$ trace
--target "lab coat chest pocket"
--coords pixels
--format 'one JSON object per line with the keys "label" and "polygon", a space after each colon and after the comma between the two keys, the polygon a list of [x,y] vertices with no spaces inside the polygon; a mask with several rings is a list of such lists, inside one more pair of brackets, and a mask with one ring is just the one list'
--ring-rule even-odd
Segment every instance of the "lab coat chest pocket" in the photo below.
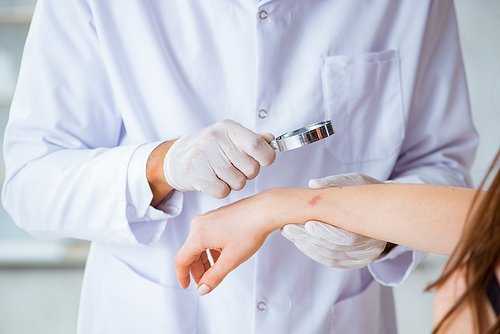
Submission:
{"label": "lab coat chest pocket", "polygon": [[104,333],[109,334],[114,333],[127,334],[146,333],[150,334],[171,333],[196,333],[198,295],[194,292],[181,290],[160,285],[141,276],[130,267],[119,259],[112,257],[109,261],[106,270],[96,311],[95,322],[92,333]]}
{"label": "lab coat chest pocket", "polygon": [[377,53],[327,57],[323,59],[322,78],[325,114],[326,118],[331,120],[336,133],[335,140],[325,141],[326,149],[338,160],[343,163],[356,163],[386,159],[395,154],[403,142],[405,131],[404,113],[402,103],[400,71],[398,52],[393,50]]}

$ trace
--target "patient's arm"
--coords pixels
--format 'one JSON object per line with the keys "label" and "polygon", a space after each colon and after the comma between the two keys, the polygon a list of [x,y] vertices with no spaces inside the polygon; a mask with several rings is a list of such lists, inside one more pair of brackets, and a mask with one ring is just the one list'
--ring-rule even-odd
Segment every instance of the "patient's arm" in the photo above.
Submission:
{"label": "patient's arm", "polygon": [[[301,224],[311,220],[327,223],[356,233],[425,251],[449,255],[459,239],[475,190],[463,188],[428,185],[404,184],[374,185],[342,187],[324,189],[305,189],[275,188],[199,216],[193,220],[189,237],[175,258],[178,280],[185,289],[189,284],[190,272],[198,286],[206,285],[199,292],[206,292],[216,287],[228,273],[252,256],[261,246],[268,234],[290,223]],[[215,249],[222,253],[212,268],[206,258],[206,249]]]}

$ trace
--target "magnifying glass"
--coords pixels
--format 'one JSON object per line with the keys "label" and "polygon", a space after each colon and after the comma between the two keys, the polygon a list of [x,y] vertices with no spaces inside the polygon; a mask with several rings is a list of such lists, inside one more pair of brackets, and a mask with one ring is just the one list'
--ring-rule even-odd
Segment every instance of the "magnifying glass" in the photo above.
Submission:
{"label": "magnifying glass", "polygon": [[318,122],[284,134],[278,137],[270,143],[271,147],[276,150],[277,149],[280,151],[286,151],[301,147],[310,144],[328,137],[334,134],[334,130],[331,123],[331,119],[326,121]]}

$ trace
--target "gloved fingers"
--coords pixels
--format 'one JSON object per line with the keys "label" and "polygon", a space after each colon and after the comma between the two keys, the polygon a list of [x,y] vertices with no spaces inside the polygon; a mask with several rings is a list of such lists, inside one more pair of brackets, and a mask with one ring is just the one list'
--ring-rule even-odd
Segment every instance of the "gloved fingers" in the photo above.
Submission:
{"label": "gloved fingers", "polygon": [[296,247],[304,253],[310,256],[314,254],[321,257],[333,259],[333,258],[337,258],[341,257],[344,258],[344,252],[323,247],[310,243],[295,243]]}
{"label": "gloved fingers", "polygon": [[258,135],[236,122],[229,120],[223,120],[196,132],[177,139],[169,149],[164,160],[164,173],[166,181],[174,188],[181,191],[199,190],[215,198],[224,198],[233,190],[241,190],[245,185],[247,179],[255,178],[260,170],[260,165],[269,165],[274,161],[276,154],[267,141],[275,138],[270,134]]}
{"label": "gloved fingers", "polygon": [[318,249],[313,249],[309,247],[301,245],[297,245],[297,248],[303,252],[306,255],[315,261],[326,266],[341,269],[359,269],[365,267],[376,260],[379,256],[371,256],[366,258],[360,257],[354,257],[352,253],[337,251],[328,252],[323,249],[323,251],[318,251]]}
{"label": "gloved fingers", "polygon": [[337,261],[334,256],[333,258],[330,253],[326,255],[325,255],[320,252],[318,252],[316,248],[311,248],[311,246],[307,244],[295,244],[298,249],[307,256],[313,260],[323,265],[330,267],[336,267],[336,265],[335,265]]}
{"label": "gloved fingers", "polygon": [[[309,239],[306,241],[295,242],[296,247],[300,248],[302,250],[309,250],[309,252],[313,252],[325,257],[335,258],[340,259],[356,259],[365,254],[365,248],[362,246],[348,246],[338,245],[334,243],[318,243],[314,240]],[[360,252],[360,256],[351,256],[351,254],[355,254]]]}
{"label": "gloved fingers", "polygon": [[181,191],[187,191],[191,190],[202,191],[213,197],[218,198],[226,197],[230,190],[227,184],[220,180],[214,172],[207,157],[207,151],[217,162],[217,164],[229,166],[231,165],[220,151],[211,147],[214,146],[210,141],[201,141],[191,135],[186,135],[176,140],[167,153],[164,162],[164,175],[167,182],[174,188]]}
{"label": "gloved fingers", "polygon": [[[333,243],[337,243],[338,239],[342,238],[344,239],[354,239],[351,235],[352,233],[332,226],[328,224],[315,221],[308,221],[305,225],[297,224],[288,224],[284,226],[281,230],[282,235],[291,241],[295,241],[307,239],[309,240],[316,239],[316,242],[327,239],[332,235]],[[352,244],[347,242],[346,244]]]}
{"label": "gloved fingers", "polygon": [[360,269],[365,267],[373,262],[374,261],[366,260],[354,260],[350,259],[352,260],[339,260],[335,265],[336,268],[347,269]]}
{"label": "gloved fingers", "polygon": [[269,145],[275,138],[275,136],[273,134],[269,133],[261,133],[259,134]]}
{"label": "gloved fingers", "polygon": [[305,225],[295,224],[289,224],[284,226],[281,231],[282,235],[289,240],[295,243],[309,243],[309,244],[333,250],[347,251],[351,250],[368,249],[374,247],[385,247],[385,241],[383,241],[347,231],[327,224],[315,221],[308,221]]}
{"label": "gloved fingers", "polygon": [[328,251],[341,250],[353,250],[353,245],[346,246],[335,242],[337,240],[332,240],[325,238],[318,234],[312,234],[306,229],[304,225],[296,224],[289,224],[282,227],[281,233],[284,237],[291,241],[297,246],[301,244],[306,245],[320,249],[324,249]]}
{"label": "gloved fingers", "polygon": [[221,199],[227,197],[231,191],[231,189],[227,183],[217,178],[215,174],[211,173],[213,174],[209,180],[205,179],[200,179],[193,181],[193,185],[194,189],[187,189],[190,190],[195,190],[203,192],[212,197],[217,199]]}
{"label": "gloved fingers", "polygon": [[316,221],[308,221],[305,225],[305,229],[309,234],[328,241],[339,245],[350,246],[361,243],[368,240],[372,239],[331,225],[324,223]]}
{"label": "gloved fingers", "polygon": [[341,269],[357,269],[362,268],[373,262],[375,260],[367,259],[357,259],[352,257],[345,252],[335,251],[328,253],[320,252],[316,249],[312,249],[306,246],[304,247],[301,245],[296,247],[310,258],[319,263],[329,267]]}
{"label": "gloved fingers", "polygon": [[228,166],[212,165],[211,167],[216,177],[228,185],[231,190],[241,190],[245,186],[247,178],[244,174],[232,165]]}
{"label": "gloved fingers", "polygon": [[299,245],[303,245],[303,247],[308,247],[323,248],[329,250],[334,250],[340,247],[338,245],[329,241],[330,240],[323,239],[311,234],[305,229],[304,225],[298,224],[289,224],[284,226],[281,230],[281,234],[287,239],[292,242],[298,247]]}
{"label": "gloved fingers", "polygon": [[296,224],[286,224],[281,230],[281,232],[282,236],[294,243],[303,241],[304,240],[308,238],[308,234],[304,227],[304,225]]}
{"label": "gloved fingers", "polygon": [[229,146],[223,146],[222,149],[224,153],[227,158],[229,163],[232,168],[237,170],[244,178],[249,180],[255,178],[258,174],[260,170],[260,166],[259,162],[238,147],[233,145]]}
{"label": "gloved fingers", "polygon": [[346,252],[346,255],[351,259],[349,263],[346,259],[343,265],[349,265],[351,269],[361,268],[366,266],[372,263],[378,259],[385,248],[386,244],[386,241],[377,240],[378,242],[372,246],[365,249],[360,250],[351,252]]}
{"label": "gloved fingers", "polygon": [[380,243],[373,247],[371,247],[366,249],[362,249],[354,251],[346,251],[347,256],[354,259],[359,260],[368,260],[371,262],[370,263],[374,261],[379,258],[380,254],[382,253],[385,248],[385,242],[380,242]]}
{"label": "gloved fingers", "polygon": [[[228,158],[223,151],[219,150],[218,152],[212,152],[209,160],[202,154],[199,158],[192,158],[191,163],[187,169],[184,179],[190,183],[198,190],[208,194],[215,198],[223,198],[227,196],[231,190],[240,190],[245,186],[247,177],[241,171],[236,168]],[[250,163],[258,165],[252,158],[241,153],[240,155],[246,157]]]}
{"label": "gloved fingers", "polygon": [[317,244],[317,240],[313,237],[309,236],[302,225],[293,225],[291,224],[284,227],[282,233],[285,237],[293,242],[298,249],[313,260],[326,266],[345,269],[354,269],[364,267],[377,259],[385,247],[385,242],[374,239],[370,240],[367,244],[363,245],[365,248],[358,246],[346,246],[324,243]]}
{"label": "gloved fingers", "polygon": [[364,249],[383,242],[383,241],[345,230],[331,225],[316,221],[309,221],[303,226],[308,233],[308,235],[314,237],[318,240],[323,240],[323,243],[316,243],[319,245],[324,244],[325,246],[329,244],[337,245],[339,250],[350,249]]}
{"label": "gloved fingers", "polygon": [[382,250],[385,249],[386,243],[387,243],[386,241],[372,238],[370,238],[370,240],[365,243],[365,249],[370,249],[374,248],[375,249],[382,248]]}
{"label": "gloved fingers", "polygon": [[364,249],[366,246],[362,244],[358,245],[352,245],[348,246],[344,245],[340,245],[335,243],[323,240],[312,240],[308,243],[312,246],[316,246],[315,247],[337,252],[350,252],[348,251],[356,252]]}
{"label": "gloved fingers", "polygon": [[276,152],[263,137],[244,127],[238,124],[240,127],[235,127],[232,131],[228,131],[229,138],[236,145],[244,152],[258,162],[260,165],[267,166],[271,165],[274,161],[276,156]]}
{"label": "gloved fingers", "polygon": [[350,186],[371,184],[379,184],[383,182],[366,175],[358,173],[350,173],[346,174],[333,175],[318,179],[311,179],[309,182],[309,186],[311,189],[332,188],[330,187]]}

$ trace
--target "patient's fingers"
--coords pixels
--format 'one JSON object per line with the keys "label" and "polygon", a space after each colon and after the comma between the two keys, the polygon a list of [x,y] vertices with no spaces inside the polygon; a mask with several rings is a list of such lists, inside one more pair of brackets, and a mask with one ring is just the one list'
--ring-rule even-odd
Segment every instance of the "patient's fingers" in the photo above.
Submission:
{"label": "patient's fingers", "polygon": [[205,272],[199,283],[198,292],[200,295],[204,295],[208,293],[217,287],[227,275],[230,272],[236,268],[238,264],[231,260],[232,256],[228,256],[225,254],[232,254],[231,250],[226,248],[220,255],[218,259],[210,269]]}
{"label": "patient's fingers", "polygon": [[221,253],[220,251],[215,250],[211,249],[210,252],[212,258],[214,263],[217,262],[218,259]]}
{"label": "patient's fingers", "polygon": [[197,243],[194,238],[188,237],[185,244],[181,248],[175,257],[176,274],[180,285],[184,288],[188,288],[190,280],[189,275],[191,274],[199,286],[198,293],[201,295],[207,294],[220,284],[220,283],[226,276],[230,272],[238,266],[239,262],[235,262],[237,251],[227,247],[223,252],[214,251],[215,255],[214,264],[205,271],[205,265],[202,258],[208,263],[206,248],[202,245],[199,239]]}
{"label": "patient's fingers", "polygon": [[200,257],[196,260],[190,265],[190,269],[191,275],[194,280],[197,285],[203,275],[210,267],[211,266],[209,260],[208,262],[208,257],[206,251],[205,251],[200,254]]}
{"label": "patient's fingers", "polygon": [[174,258],[174,262],[176,269],[176,274],[181,287],[185,289],[189,286],[190,280],[190,270],[193,269],[195,270],[198,277],[202,277],[204,270],[204,266],[200,259],[202,253],[206,253],[206,247],[200,242],[193,241],[191,235],[186,241]]}
{"label": "patient's fingers", "polygon": [[211,264],[209,260],[207,251],[206,251],[202,253],[201,259],[203,264],[204,270],[204,272],[208,270],[211,266]]}

